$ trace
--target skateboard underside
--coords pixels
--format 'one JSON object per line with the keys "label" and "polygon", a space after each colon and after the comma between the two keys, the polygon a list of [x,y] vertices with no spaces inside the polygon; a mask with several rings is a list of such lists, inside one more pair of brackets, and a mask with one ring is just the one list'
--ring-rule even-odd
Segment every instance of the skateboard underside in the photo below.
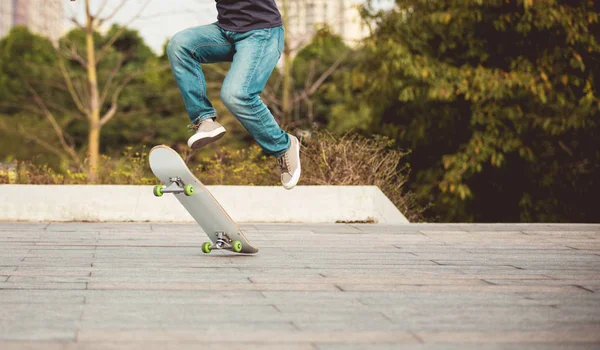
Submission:
{"label": "skateboard underside", "polygon": [[[226,249],[247,254],[256,254],[259,250],[250,244],[244,234],[207,189],[190,171],[185,163],[178,153],[166,146],[156,146],[150,151],[149,158],[150,167],[155,175],[165,186],[155,187],[155,195],[161,195],[165,193],[172,193],[200,226],[208,236],[212,243],[205,243],[202,250],[207,253],[214,249]],[[238,241],[241,247],[236,246]]]}

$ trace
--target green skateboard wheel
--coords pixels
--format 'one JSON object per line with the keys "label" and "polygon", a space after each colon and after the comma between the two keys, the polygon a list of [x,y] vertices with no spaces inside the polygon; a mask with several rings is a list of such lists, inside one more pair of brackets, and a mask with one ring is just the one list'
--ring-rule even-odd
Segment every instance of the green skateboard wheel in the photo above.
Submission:
{"label": "green skateboard wheel", "polygon": [[194,186],[190,184],[184,187],[184,192],[186,196],[190,196],[193,195],[194,191]]}
{"label": "green skateboard wheel", "polygon": [[234,252],[241,252],[242,248],[242,243],[239,241],[236,241],[232,242],[232,248]]}
{"label": "green skateboard wheel", "polygon": [[205,242],[204,244],[203,242],[202,248],[202,252],[207,254],[211,252],[210,245],[211,247],[211,243],[209,242]]}
{"label": "green skateboard wheel", "polygon": [[156,185],[153,189],[153,193],[156,197],[160,197],[163,196],[163,192],[162,191],[164,187],[165,186],[160,185]]}

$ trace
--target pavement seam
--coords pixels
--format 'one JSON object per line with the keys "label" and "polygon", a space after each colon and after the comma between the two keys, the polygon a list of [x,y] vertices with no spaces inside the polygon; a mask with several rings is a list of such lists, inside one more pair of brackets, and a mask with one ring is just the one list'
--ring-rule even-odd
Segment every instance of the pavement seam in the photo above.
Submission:
{"label": "pavement seam", "polygon": [[580,285],[570,285],[578,288],[579,288],[588,292],[596,294],[594,293],[596,292],[592,290],[587,288]]}
{"label": "pavement seam", "polygon": [[499,284],[495,283],[489,281],[485,279],[479,279],[485,283],[487,283],[487,284],[495,286]]}
{"label": "pavement seam", "polygon": [[395,321],[390,317],[382,311],[383,312],[379,312],[383,317],[385,319],[392,324],[395,324]]}
{"label": "pavement seam", "polygon": [[425,342],[422,337],[421,337],[416,333],[418,332],[408,331],[408,333],[412,335],[419,343],[424,344]]}

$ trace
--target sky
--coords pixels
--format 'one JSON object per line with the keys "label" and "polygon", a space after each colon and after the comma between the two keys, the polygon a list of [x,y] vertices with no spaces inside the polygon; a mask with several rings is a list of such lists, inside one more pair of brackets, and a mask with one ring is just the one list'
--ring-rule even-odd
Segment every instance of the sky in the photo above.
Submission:
{"label": "sky", "polygon": [[[128,23],[142,8],[144,3],[149,2],[140,18],[132,22],[129,26],[139,31],[146,43],[158,54],[162,54],[162,47],[169,38],[178,32],[189,27],[207,24],[214,22],[217,15],[214,0],[129,0],[123,8],[118,12],[113,21],[122,24]],[[74,15],[82,22],[84,18],[83,0],[78,0],[74,2],[67,2],[65,6],[65,14],[67,18]],[[121,3],[121,0],[106,0],[107,4],[102,13],[106,17]],[[90,0],[94,4],[91,9],[96,12],[103,0]],[[68,20],[65,25],[65,29],[70,30],[73,26]]]}
{"label": "sky", "polygon": [[[118,12],[113,21],[122,24],[128,23],[140,10],[147,1],[148,3],[140,17],[128,26],[138,30],[148,46],[152,48],[156,54],[162,54],[162,48],[165,42],[176,33],[184,29],[195,26],[208,24],[216,21],[217,14],[214,0],[128,0],[125,6]],[[85,17],[84,6],[84,1],[69,2],[65,1],[65,14],[67,18],[75,15],[82,23]],[[102,13],[105,17],[122,2],[121,0],[91,0],[93,10],[97,11],[101,3],[108,1]],[[65,29],[69,30],[74,26],[70,21],[66,21]],[[353,2],[365,2],[359,0]]]}

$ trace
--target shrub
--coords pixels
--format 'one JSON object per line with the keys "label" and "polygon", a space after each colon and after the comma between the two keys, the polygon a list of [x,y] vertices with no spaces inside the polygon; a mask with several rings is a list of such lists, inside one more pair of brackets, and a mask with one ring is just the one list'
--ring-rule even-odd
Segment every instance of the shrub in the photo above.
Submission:
{"label": "shrub", "polygon": [[257,145],[251,145],[250,147],[240,150],[231,150],[226,148],[222,148],[212,156],[200,158],[199,164],[191,169],[202,182],[211,185],[242,185],[265,186],[277,185],[279,182],[279,174],[276,165],[275,160],[265,155]]}
{"label": "shrub", "polygon": [[[320,132],[302,140],[302,175],[299,185],[377,185],[411,222],[421,221],[423,209],[416,204],[413,194],[405,190],[405,184],[409,170],[407,165],[402,165],[402,159],[407,154],[394,148],[393,140],[379,136],[368,138],[355,134],[348,134],[338,137],[326,133]],[[212,155],[195,159],[192,153],[181,154],[194,174],[206,185],[241,185],[274,186],[280,185],[279,175],[275,160],[265,155],[256,144],[241,150],[232,150],[228,148],[222,148]],[[148,154],[145,147],[138,151],[128,146],[120,158],[114,159],[107,156],[101,156],[97,184],[120,184],[143,185],[155,184],[158,180],[151,173],[148,163]],[[33,161],[12,162],[10,166],[0,166],[0,183],[35,184],[89,184],[86,173],[80,169],[67,169],[59,173],[46,165],[37,165]]]}
{"label": "shrub", "polygon": [[308,139],[304,140],[305,146],[302,153],[302,173],[301,184],[309,185],[371,185],[378,186],[382,191],[411,222],[422,220],[423,209],[419,207],[413,194],[404,189],[409,170],[408,165],[401,165],[401,160],[407,154],[393,148],[394,141],[382,136],[367,138],[357,134],[347,134],[337,137],[325,132],[321,132]]}

